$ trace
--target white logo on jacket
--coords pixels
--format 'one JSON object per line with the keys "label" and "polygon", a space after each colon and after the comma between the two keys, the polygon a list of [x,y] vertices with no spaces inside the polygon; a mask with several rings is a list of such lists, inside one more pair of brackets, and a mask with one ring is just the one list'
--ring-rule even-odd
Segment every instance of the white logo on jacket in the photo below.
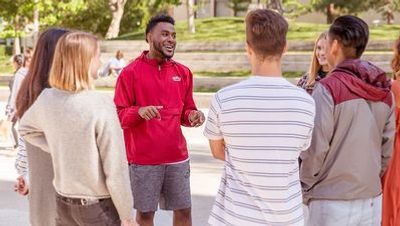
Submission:
{"label": "white logo on jacket", "polygon": [[172,77],[172,80],[177,82],[181,81],[181,77],[178,75],[176,75]]}

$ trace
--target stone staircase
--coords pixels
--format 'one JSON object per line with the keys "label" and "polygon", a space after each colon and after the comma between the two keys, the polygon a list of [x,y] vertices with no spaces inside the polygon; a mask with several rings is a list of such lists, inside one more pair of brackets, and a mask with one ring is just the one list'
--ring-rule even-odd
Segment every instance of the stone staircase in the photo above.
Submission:
{"label": "stone staircase", "polygon": [[[243,43],[235,42],[230,43],[216,42],[201,42],[199,43],[178,43],[174,57],[175,60],[189,67],[194,72],[208,71],[217,72],[225,72],[243,70],[248,70],[250,66],[247,59]],[[286,72],[303,72],[308,70],[312,52],[313,42],[306,41],[301,43],[295,42],[289,42],[289,51],[283,57],[283,62],[282,69]],[[140,41],[106,41],[101,43],[102,57],[102,61],[107,62],[115,53],[119,49],[123,51],[127,60],[132,60],[139,56],[142,51],[148,48],[147,43]],[[391,41],[372,42],[369,45],[363,59],[370,61],[383,69],[387,72],[391,72],[390,65],[392,54],[390,50]]]}

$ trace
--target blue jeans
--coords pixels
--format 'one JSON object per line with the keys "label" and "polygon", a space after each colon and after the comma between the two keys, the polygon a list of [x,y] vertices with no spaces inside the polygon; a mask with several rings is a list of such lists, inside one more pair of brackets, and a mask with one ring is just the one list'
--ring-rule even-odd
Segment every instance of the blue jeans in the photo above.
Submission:
{"label": "blue jeans", "polygon": [[317,200],[311,201],[308,207],[309,213],[308,217],[307,226],[381,226],[382,199],[382,195],[372,198],[347,201],[325,200]]}

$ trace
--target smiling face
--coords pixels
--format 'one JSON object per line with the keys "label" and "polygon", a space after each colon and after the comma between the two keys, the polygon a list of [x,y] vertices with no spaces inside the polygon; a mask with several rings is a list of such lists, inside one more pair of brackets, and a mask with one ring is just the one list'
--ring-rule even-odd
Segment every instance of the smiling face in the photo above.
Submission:
{"label": "smiling face", "polygon": [[318,61],[318,63],[322,66],[324,66],[328,64],[328,63],[326,55],[326,48],[327,42],[326,38],[322,38],[317,42],[316,51],[315,53]]}
{"label": "smiling face", "polygon": [[176,45],[176,34],[174,26],[170,23],[164,22],[160,22],[154,27],[148,35],[148,40],[150,44],[150,52],[156,56],[161,57],[159,58],[169,59],[173,57]]}

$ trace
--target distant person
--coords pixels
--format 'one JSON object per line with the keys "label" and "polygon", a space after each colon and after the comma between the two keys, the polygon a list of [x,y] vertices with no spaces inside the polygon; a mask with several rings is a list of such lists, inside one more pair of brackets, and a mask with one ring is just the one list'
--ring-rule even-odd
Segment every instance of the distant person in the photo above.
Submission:
{"label": "distant person", "polygon": [[151,18],[146,27],[146,40],[149,44],[149,51],[145,51],[133,62],[123,69],[117,81],[114,99],[118,112],[119,117],[124,133],[126,148],[132,182],[132,191],[134,198],[134,207],[137,211],[137,220],[141,226],[153,225],[154,216],[159,204],[161,209],[173,211],[173,226],[192,226],[191,211],[190,174],[190,167],[188,151],[186,141],[182,133],[181,126],[194,127],[202,125],[204,121],[204,114],[197,109],[193,99],[193,76],[190,69],[172,59],[176,44],[176,34],[174,26],[175,22],[173,18],[167,15],[159,15]]}
{"label": "distant person", "polygon": [[11,127],[14,143],[14,148],[18,148],[18,134],[16,130],[16,125],[17,121],[15,117],[16,105],[15,107],[16,97],[18,92],[20,88],[21,84],[25,77],[28,72],[28,68],[25,67],[24,61],[24,57],[22,54],[18,54],[13,57],[13,65],[15,72],[14,71],[14,76],[10,82],[9,85],[10,90],[10,94],[6,108],[6,113],[8,121],[12,122],[12,126]]}
{"label": "distant person", "polygon": [[126,65],[123,52],[120,50],[119,49],[116,53],[115,57],[112,57],[107,63],[102,70],[102,74],[101,75],[102,77],[109,76],[118,76]]}
{"label": "distant person", "polygon": [[391,89],[394,94],[395,99],[396,127],[395,142],[394,147],[393,154],[388,167],[384,175],[383,184],[383,205],[382,226],[396,226],[400,225],[400,83],[399,79],[400,75],[400,38],[399,36],[394,45],[394,55],[392,60],[391,65],[393,72],[393,80]]}
{"label": "distant person", "polygon": [[117,76],[121,73],[122,69],[126,66],[126,63],[124,59],[124,55],[122,51],[120,50],[118,50],[115,57],[110,59],[109,66],[109,70],[111,75],[116,76]]}
{"label": "distant person", "polygon": [[105,226],[136,225],[134,218],[128,167],[121,130],[114,104],[109,96],[97,93],[93,89],[93,80],[97,78],[97,72],[100,67],[100,50],[97,38],[90,34],[82,32],[70,32],[63,35],[57,43],[54,57],[49,77],[49,84],[52,88],[43,90],[37,99],[21,118],[19,131],[26,141],[51,154],[54,170],[54,178],[53,182],[56,192],[56,225],[92,225]]}
{"label": "distant person", "polygon": [[[55,219],[56,217],[56,194],[52,182],[54,177],[51,156],[39,148],[20,138],[19,141],[18,152],[16,162],[16,167],[19,175],[17,182],[16,187],[20,194],[24,195],[29,194],[29,218],[31,226],[52,226],[56,225]],[[16,101],[16,116],[19,120],[33,103],[34,103],[44,88],[49,88],[48,79],[49,73],[52,63],[56,44],[60,37],[69,30],[55,28],[51,28],[41,33],[36,45],[36,50],[32,57],[30,69],[21,85]]]}
{"label": "distant person", "polygon": [[278,225],[304,225],[304,218],[298,160],[301,151],[306,150],[310,143],[313,128],[315,109],[314,101],[304,90],[292,84],[282,77],[282,55],[286,49],[288,25],[287,21],[279,14],[271,10],[260,9],[249,12],[246,18],[246,43],[247,55],[250,62],[252,75],[249,79],[216,92],[211,104],[204,134],[209,140],[212,153],[214,157],[223,161],[225,165],[220,186],[208,223],[213,226],[235,225],[239,226]]}
{"label": "distant person", "polygon": [[327,32],[321,33],[316,41],[309,70],[299,81],[297,85],[301,87],[306,90],[310,95],[315,87],[316,82],[320,81],[321,79],[325,78],[329,71],[329,66],[326,57]]}
{"label": "distant person", "polygon": [[382,209],[382,188],[381,179],[387,167],[392,153],[395,129],[394,112],[394,106],[390,89],[391,83],[383,70],[372,64],[359,59],[368,44],[369,32],[368,26],[362,19],[352,16],[342,16],[337,18],[329,28],[326,52],[328,63],[332,69],[329,75],[318,83],[312,94],[316,104],[316,116],[312,142],[310,148],[301,154],[301,162],[300,177],[303,188],[304,201],[309,207],[309,226],[363,226],[380,225]]}

